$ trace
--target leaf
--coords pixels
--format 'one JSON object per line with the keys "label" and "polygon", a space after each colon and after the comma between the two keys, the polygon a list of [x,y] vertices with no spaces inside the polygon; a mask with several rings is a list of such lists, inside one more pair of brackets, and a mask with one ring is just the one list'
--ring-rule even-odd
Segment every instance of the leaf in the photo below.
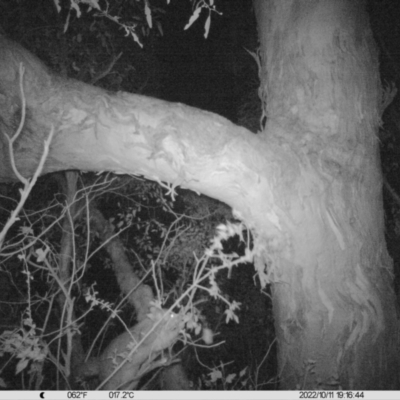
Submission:
{"label": "leaf", "polygon": [[209,32],[210,28],[211,20],[211,15],[210,13],[205,23],[205,31],[204,36],[206,40],[208,37]]}
{"label": "leaf", "polygon": [[46,258],[47,254],[49,250],[49,248],[47,247],[44,249],[40,249],[42,248],[36,249],[36,251],[35,252],[37,256],[37,262],[43,262]]}
{"label": "leaf", "polygon": [[29,359],[24,359],[19,361],[16,367],[16,374],[17,374],[24,370],[27,366],[29,362]]}
{"label": "leaf", "polygon": [[197,8],[196,9],[193,13],[189,20],[189,21],[184,28],[184,30],[187,30],[199,17],[201,12],[202,6],[201,6]]}
{"label": "leaf", "polygon": [[27,226],[24,226],[20,228],[21,233],[24,235],[29,235],[29,234],[33,235],[33,230],[32,228]]}
{"label": "leaf", "polygon": [[205,343],[209,345],[213,343],[213,334],[212,330],[208,328],[205,328],[203,329],[202,338]]}
{"label": "leaf", "polygon": [[[54,3],[58,13],[59,12],[61,11],[61,7],[59,3],[61,2],[58,0],[54,0]],[[0,385],[1,387],[1,383]]]}
{"label": "leaf", "polygon": [[210,373],[209,374],[211,381],[211,382],[215,382],[219,379],[222,379],[222,374],[220,370],[215,369]]}
{"label": "leaf", "polygon": [[161,36],[163,36],[163,32],[162,25],[159,21],[156,21],[156,24],[159,32]]}
{"label": "leaf", "polygon": [[101,9],[99,5],[98,0],[85,0],[84,2],[90,6],[88,7],[94,8],[100,11],[101,11]]}
{"label": "leaf", "polygon": [[227,379],[225,379],[227,383],[232,383],[236,376],[236,374],[234,373],[230,374],[225,378]]}
{"label": "leaf", "polygon": [[135,32],[131,31],[130,33],[135,42],[142,48],[143,48],[143,44],[141,43],[139,38]]}
{"label": "leaf", "polygon": [[81,11],[78,5],[78,3],[77,5],[75,1],[71,1],[71,3],[70,8],[75,10],[77,15],[77,18],[80,18],[81,15]]}
{"label": "leaf", "polygon": [[151,10],[149,6],[148,1],[146,0],[145,3],[145,14],[147,22],[149,27],[152,28],[152,19]]}

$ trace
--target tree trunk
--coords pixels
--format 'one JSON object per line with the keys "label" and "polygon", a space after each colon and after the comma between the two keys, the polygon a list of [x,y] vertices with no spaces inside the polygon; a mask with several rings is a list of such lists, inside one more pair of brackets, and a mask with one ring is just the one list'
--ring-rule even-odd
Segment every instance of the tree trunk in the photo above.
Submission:
{"label": "tree trunk", "polygon": [[380,91],[377,56],[362,3],[354,0],[257,0],[255,4],[261,42],[262,66],[262,92],[268,93],[267,124],[264,134],[254,135],[216,115],[179,104],[124,93],[112,94],[82,83],[55,77],[33,56],[16,44],[0,37],[0,165],[0,181],[13,180],[8,143],[4,134],[12,137],[20,120],[21,104],[18,70],[20,61],[25,64],[24,87],[27,103],[27,116],[23,131],[13,147],[17,166],[23,175],[31,176],[38,163],[45,139],[53,125],[55,134],[43,173],[66,169],[74,169],[136,174],[161,182],[168,182],[198,191],[227,203],[253,232],[257,257],[255,263],[262,283],[273,282],[274,313],[279,346],[279,368],[282,388],[391,389],[398,385],[398,322],[392,285],[392,265],[387,253],[384,239],[380,168],[376,135],[379,122]]}
{"label": "tree trunk", "polygon": [[359,1],[325,0],[308,2],[269,0],[256,0],[255,4],[261,42],[262,76],[261,88],[268,97],[265,111],[268,121],[264,134],[267,140],[281,142],[292,156],[291,167],[283,166],[274,193],[286,218],[280,220],[288,239],[284,257],[276,261],[273,295],[274,314],[278,342],[281,389],[305,388],[382,389],[398,388],[398,321],[395,296],[392,287],[393,279],[392,262],[387,253],[384,235],[384,220],[382,198],[382,180],[377,136],[380,119],[379,110],[381,97],[377,53],[363,4]]}

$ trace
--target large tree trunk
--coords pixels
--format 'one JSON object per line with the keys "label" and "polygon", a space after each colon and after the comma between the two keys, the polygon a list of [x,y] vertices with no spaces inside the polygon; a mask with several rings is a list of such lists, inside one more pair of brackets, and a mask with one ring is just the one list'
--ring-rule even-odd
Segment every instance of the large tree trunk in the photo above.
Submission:
{"label": "large tree trunk", "polygon": [[384,220],[382,200],[382,182],[377,133],[380,120],[379,109],[381,97],[377,54],[362,1],[326,0],[308,2],[271,0],[257,0],[255,4],[262,50],[262,91],[268,94],[266,111],[267,123],[264,135],[272,141],[279,140],[292,156],[291,167],[283,166],[274,191],[285,217],[280,220],[282,229],[288,237],[285,257],[277,263],[273,288],[275,325],[279,344],[279,364],[282,388],[325,388],[380,389],[398,388],[398,321],[395,296],[392,287],[392,263],[387,253],[384,235]]}
{"label": "large tree trunk", "polygon": [[[196,190],[227,203],[254,233],[254,245],[258,255],[256,262],[262,281],[273,281],[275,323],[279,342],[279,366],[282,388],[392,388],[397,384],[398,324],[392,287],[392,266],[384,243],[380,169],[376,134],[379,120],[378,110],[380,91],[377,66],[377,57],[366,18],[360,3],[353,0],[302,1],[260,0],[256,4],[263,56],[262,87],[268,97],[266,133],[254,135],[218,116],[182,105],[124,93],[114,94],[74,81],[68,81],[52,76],[38,60],[16,44],[0,38],[0,146],[0,181],[13,179],[6,135],[12,136],[19,122],[21,106],[18,70],[20,61],[25,64],[24,86],[27,102],[27,118],[21,135],[14,146],[17,167],[24,176],[32,175],[42,151],[44,140],[53,125],[55,133],[44,172],[73,169],[135,174]],[[262,272],[267,263],[268,276]]]}

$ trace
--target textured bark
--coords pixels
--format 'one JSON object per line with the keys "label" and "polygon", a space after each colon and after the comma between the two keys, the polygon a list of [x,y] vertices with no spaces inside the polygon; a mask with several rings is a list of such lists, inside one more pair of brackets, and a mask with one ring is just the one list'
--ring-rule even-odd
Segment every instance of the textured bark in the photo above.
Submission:
{"label": "textured bark", "polygon": [[273,193],[283,200],[280,204],[287,218],[281,220],[283,229],[287,232],[290,249],[285,258],[277,260],[273,290],[275,323],[278,340],[281,387],[286,389],[303,388],[383,389],[398,388],[399,324],[393,287],[392,263],[387,253],[385,241],[381,175],[377,133],[380,120],[380,87],[377,55],[363,2],[342,0],[297,1],[255,1],[261,43],[262,65],[262,88],[268,99],[265,111],[268,119],[264,134],[282,142],[293,154],[293,168],[282,172],[282,178]]}

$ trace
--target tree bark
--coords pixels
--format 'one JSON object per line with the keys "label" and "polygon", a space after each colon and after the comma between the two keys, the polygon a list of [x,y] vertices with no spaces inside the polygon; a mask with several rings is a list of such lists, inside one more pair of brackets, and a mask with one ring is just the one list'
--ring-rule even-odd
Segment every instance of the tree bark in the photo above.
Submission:
{"label": "tree bark", "polygon": [[399,328],[393,284],[392,262],[386,251],[382,197],[382,183],[377,134],[380,120],[379,109],[381,97],[377,54],[363,2],[339,0],[300,1],[256,0],[255,4],[261,43],[263,93],[268,95],[266,111],[267,125],[264,134],[267,140],[279,140],[293,155],[293,169],[282,169],[282,175],[274,192],[286,217],[281,223],[288,235],[290,251],[278,261],[273,288],[275,325],[279,344],[279,366],[281,373],[281,387],[286,389],[303,388],[383,389],[398,388]]}

